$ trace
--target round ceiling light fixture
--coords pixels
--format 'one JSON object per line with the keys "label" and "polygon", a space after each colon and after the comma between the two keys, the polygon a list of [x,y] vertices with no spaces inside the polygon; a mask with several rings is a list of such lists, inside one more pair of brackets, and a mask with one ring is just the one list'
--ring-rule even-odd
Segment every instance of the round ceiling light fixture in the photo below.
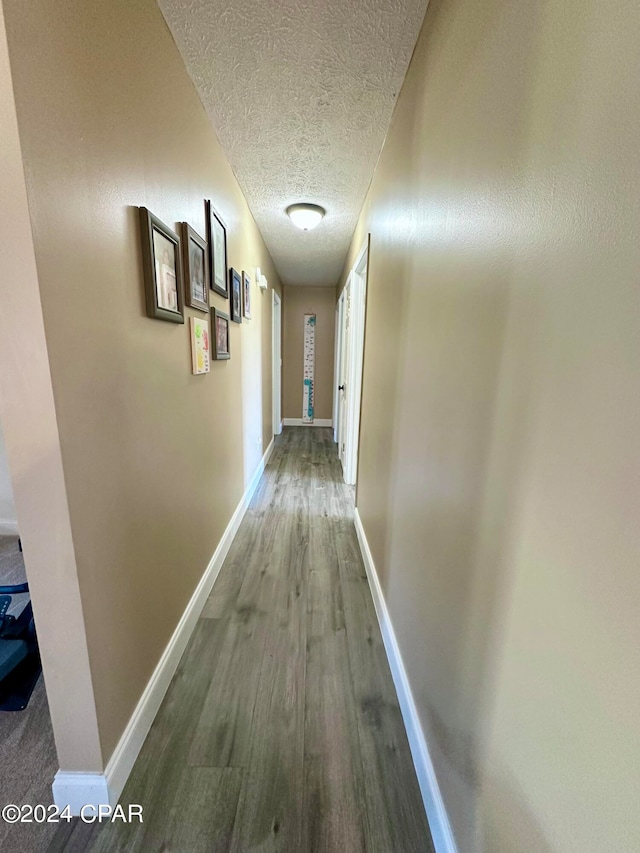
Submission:
{"label": "round ceiling light fixture", "polygon": [[285,211],[295,225],[302,230],[310,230],[316,227],[324,216],[326,212],[324,208],[318,205],[309,203],[300,203],[289,205]]}

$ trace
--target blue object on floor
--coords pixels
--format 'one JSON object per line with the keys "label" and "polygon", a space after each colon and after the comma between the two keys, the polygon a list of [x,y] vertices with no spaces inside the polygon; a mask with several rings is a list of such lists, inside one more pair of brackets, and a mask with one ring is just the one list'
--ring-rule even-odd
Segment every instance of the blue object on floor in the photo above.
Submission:
{"label": "blue object on floor", "polygon": [[12,711],[23,710],[27,705],[41,671],[41,665],[33,617],[32,606],[30,600],[17,617],[8,613],[13,596],[28,593],[28,583],[0,586],[0,711]]}
{"label": "blue object on floor", "polygon": [[0,643],[0,681],[12,672],[26,657],[28,653],[27,643],[22,640],[2,640]]}

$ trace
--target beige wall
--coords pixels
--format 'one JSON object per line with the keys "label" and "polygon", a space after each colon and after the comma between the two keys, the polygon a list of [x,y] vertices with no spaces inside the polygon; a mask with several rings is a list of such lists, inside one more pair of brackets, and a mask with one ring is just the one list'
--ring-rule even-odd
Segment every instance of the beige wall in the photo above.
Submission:
{"label": "beige wall", "polygon": [[[107,762],[271,437],[271,293],[253,289],[253,320],[231,328],[231,360],[213,364],[209,376],[191,376],[188,328],[145,317],[137,207],[144,204],[170,226],[185,219],[204,235],[204,198],[210,197],[227,223],[230,265],[251,270],[258,266],[279,290],[278,276],[154,0],[101,4],[4,1],[21,144],[68,503],[103,759]],[[228,312],[228,301],[212,295],[212,303]],[[45,619],[42,601],[35,618]]]}
{"label": "beige wall", "polygon": [[48,700],[60,766],[100,772],[103,763],[69,514],[36,265],[2,8],[0,8],[0,185],[0,293],[0,419],[12,476],[12,485],[39,639]]}
{"label": "beige wall", "polygon": [[284,290],[283,311],[283,417],[300,419],[302,415],[303,389],[303,339],[305,314],[316,313],[314,395],[314,417],[318,419],[331,419],[333,404],[335,317],[336,293],[334,288],[299,286],[286,286]]}
{"label": "beige wall", "polygon": [[371,240],[358,503],[461,853],[607,853],[640,849],[639,783],[640,747],[640,587],[638,583],[640,492],[640,207],[640,51],[640,21],[635,4],[569,0],[517,4],[505,0],[433,0],[344,269],[348,270],[368,230]]}

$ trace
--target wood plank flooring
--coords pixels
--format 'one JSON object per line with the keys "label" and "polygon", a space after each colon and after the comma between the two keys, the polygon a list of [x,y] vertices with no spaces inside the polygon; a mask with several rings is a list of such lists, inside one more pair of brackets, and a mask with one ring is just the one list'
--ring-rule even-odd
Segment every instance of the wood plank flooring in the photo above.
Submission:
{"label": "wood plank flooring", "polygon": [[345,485],[330,429],[291,427],[276,439],[276,447],[120,800],[142,804],[145,823],[97,828],[76,822],[60,828],[49,850],[54,851],[162,851],[168,853],[279,851],[283,853],[408,853],[434,851],[353,525],[353,489]]}

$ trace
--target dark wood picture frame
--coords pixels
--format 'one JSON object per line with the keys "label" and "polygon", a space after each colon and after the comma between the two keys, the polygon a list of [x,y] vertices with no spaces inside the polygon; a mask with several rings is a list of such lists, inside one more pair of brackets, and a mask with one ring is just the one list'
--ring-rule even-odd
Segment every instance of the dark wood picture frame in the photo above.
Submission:
{"label": "dark wood picture frame", "polygon": [[232,267],[229,268],[230,310],[231,320],[238,324],[242,323],[242,280],[239,272]]}
{"label": "dark wood picture frame", "polygon": [[251,279],[244,269],[242,272],[242,296],[243,316],[247,319],[251,319]]}
{"label": "dark wood picture frame", "polygon": [[[183,324],[184,318],[181,243],[178,235],[144,207],[139,207],[143,267],[147,315],[151,318]],[[162,245],[161,241],[165,241],[164,251],[168,262],[161,262],[156,253]],[[170,247],[173,247],[173,264],[171,260]],[[175,309],[169,305],[175,297]]]}
{"label": "dark wood picture frame", "polygon": [[[208,314],[209,310],[208,296],[209,288],[209,264],[207,243],[188,223],[184,222],[181,224],[182,234],[182,249],[184,272],[184,298],[186,306],[200,310]],[[198,271],[194,267],[191,256],[192,242],[202,254],[202,268],[201,266],[203,300],[194,292],[193,281]]]}
{"label": "dark wood picture frame", "polygon": [[[212,360],[219,360],[230,359],[230,320],[229,315],[221,311],[214,307],[211,311],[212,319]],[[221,344],[221,339],[219,335],[219,325],[218,320],[226,325],[226,351]]]}
{"label": "dark wood picture frame", "polygon": [[210,200],[205,200],[205,209],[207,229],[207,238],[209,250],[210,289],[228,299],[228,273],[226,228],[222,220],[215,210]]}

